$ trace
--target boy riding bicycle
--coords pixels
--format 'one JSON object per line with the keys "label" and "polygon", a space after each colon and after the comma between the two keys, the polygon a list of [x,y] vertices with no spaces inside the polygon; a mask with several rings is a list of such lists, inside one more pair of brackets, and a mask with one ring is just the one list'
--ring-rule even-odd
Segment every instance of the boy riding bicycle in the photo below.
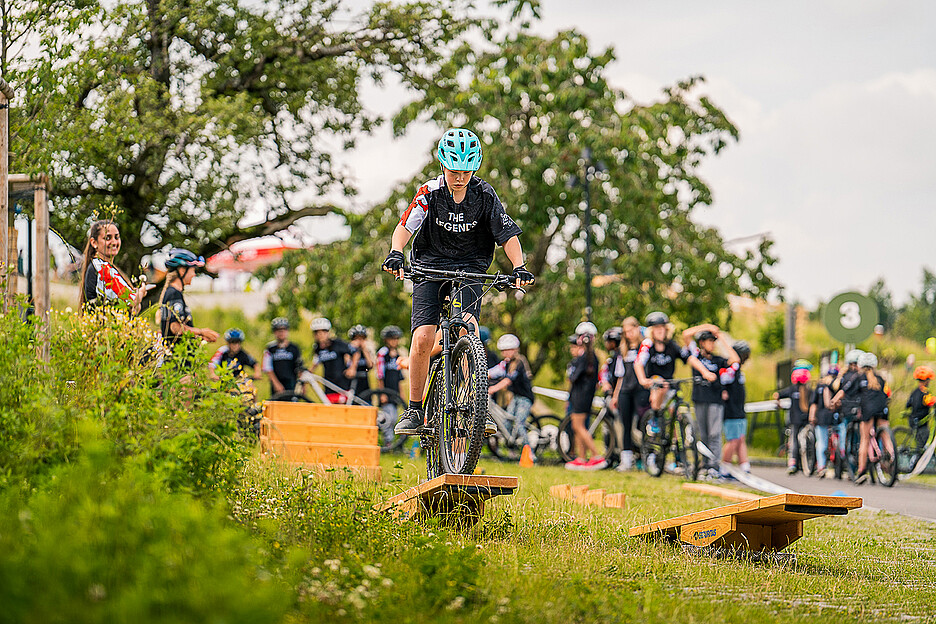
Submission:
{"label": "boy riding bicycle", "polygon": [[[525,267],[519,237],[521,229],[506,213],[494,189],[474,174],[480,167],[482,159],[481,142],[474,133],[465,129],[453,129],[446,132],[438,143],[437,155],[443,174],[421,186],[393,232],[390,251],[381,268],[402,280],[404,263],[403,249],[415,233],[410,262],[419,267],[485,273],[491,264],[496,244],[500,244],[514,267],[512,277],[517,287],[533,283],[533,276]],[[422,403],[431,354],[436,343],[436,332],[448,286],[446,281],[421,281],[414,285],[411,319],[412,336],[410,362],[409,408],[402,414],[394,430],[397,435],[416,435],[424,423],[425,415]],[[477,330],[482,289],[480,285],[468,286],[463,306],[465,317]],[[486,435],[496,434],[496,426],[489,418],[484,430]]]}

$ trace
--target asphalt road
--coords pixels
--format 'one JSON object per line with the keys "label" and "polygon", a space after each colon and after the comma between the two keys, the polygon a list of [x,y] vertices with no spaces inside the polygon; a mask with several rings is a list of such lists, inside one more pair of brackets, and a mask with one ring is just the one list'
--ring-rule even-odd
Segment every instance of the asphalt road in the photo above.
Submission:
{"label": "asphalt road", "polygon": [[865,507],[875,508],[936,522],[936,488],[898,481],[891,489],[875,484],[856,485],[846,480],[839,481],[833,478],[821,479],[814,477],[807,477],[800,473],[789,477],[785,468],[775,467],[753,466],[752,473],[760,477],[799,493],[819,495],[833,495],[840,491],[848,496],[859,496],[863,498]]}

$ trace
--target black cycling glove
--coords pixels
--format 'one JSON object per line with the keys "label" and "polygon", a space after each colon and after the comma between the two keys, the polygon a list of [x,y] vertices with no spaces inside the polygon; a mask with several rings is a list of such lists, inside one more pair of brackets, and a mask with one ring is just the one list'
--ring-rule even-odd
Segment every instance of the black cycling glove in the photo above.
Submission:
{"label": "black cycling glove", "polygon": [[534,276],[531,272],[526,269],[525,265],[522,265],[513,269],[512,276],[513,280],[519,280],[521,284],[528,281],[531,285],[534,281]]}
{"label": "black cycling glove", "polygon": [[395,273],[402,269],[404,265],[404,256],[401,251],[391,250],[382,265],[381,269]]}

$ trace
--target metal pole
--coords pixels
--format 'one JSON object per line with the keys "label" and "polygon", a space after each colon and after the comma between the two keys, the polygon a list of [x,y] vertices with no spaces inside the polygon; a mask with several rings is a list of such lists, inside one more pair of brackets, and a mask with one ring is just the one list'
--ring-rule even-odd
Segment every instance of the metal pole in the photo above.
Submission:
{"label": "metal pole", "polygon": [[9,263],[9,186],[8,182],[9,164],[9,119],[8,112],[9,102],[13,95],[13,91],[4,80],[0,77],[0,248],[2,255],[0,259],[0,283],[6,278],[6,286],[3,290],[0,311],[6,312],[11,304],[15,290],[15,273]]}
{"label": "metal pole", "polygon": [[32,230],[33,220],[26,215],[26,232],[27,236],[26,251],[26,256],[24,264],[24,272],[27,282],[27,292],[29,304],[33,304],[33,290],[33,232]]}
{"label": "metal pole", "polygon": [[589,185],[591,170],[591,149],[586,147],[583,151],[583,157],[585,162],[584,187],[584,193],[585,205],[584,214],[585,236],[585,314],[586,320],[590,322],[592,318],[591,267],[591,236],[590,232],[591,220],[590,191]]}

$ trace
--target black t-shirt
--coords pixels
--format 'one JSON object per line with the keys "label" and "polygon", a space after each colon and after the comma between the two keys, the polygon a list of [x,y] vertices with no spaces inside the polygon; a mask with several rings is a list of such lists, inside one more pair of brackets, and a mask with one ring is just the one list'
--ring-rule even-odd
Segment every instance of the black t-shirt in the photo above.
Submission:
{"label": "black t-shirt", "polygon": [[[315,348],[315,364],[323,365],[323,378],[346,391],[351,388],[352,379],[345,376],[345,372],[349,366],[352,353],[351,347],[341,339],[331,339],[327,346],[323,347],[316,343]],[[326,392],[335,392],[330,388],[326,388]]]}
{"label": "black t-shirt", "polygon": [[378,351],[376,357],[377,361],[376,366],[376,370],[377,378],[383,380],[383,387],[399,392],[399,386],[404,376],[397,363],[397,359],[400,354],[398,349],[391,350],[388,346],[383,346]]}
{"label": "black t-shirt", "polygon": [[355,393],[359,394],[370,388],[368,373],[370,369],[363,350],[349,344],[352,356],[356,353],[360,351],[360,355],[357,363],[354,383]]}
{"label": "black t-shirt", "polygon": [[866,375],[862,373],[857,378],[857,382],[860,390],[862,417],[866,418],[870,417],[875,418],[886,416],[888,411],[887,407],[889,402],[889,398],[884,390],[886,384],[880,375],[873,375],[877,378],[879,389],[875,390],[871,388]]}
{"label": "black t-shirt", "polygon": [[194,327],[191,312],[184,299],[182,292],[171,285],[165,289],[162,301],[160,325],[160,330],[164,340],[170,345],[174,345],[182,334],[175,335],[171,333],[170,327],[173,322],[177,322],[186,327]]}
{"label": "black t-shirt", "polygon": [[911,409],[909,417],[909,423],[911,427],[926,422],[930,413],[932,405],[933,397],[928,391],[924,393],[918,386],[910,395],[906,403],[906,407]]}
{"label": "black t-shirt", "polygon": [[593,351],[576,357],[571,362],[568,369],[568,376],[571,383],[570,396],[570,402],[575,403],[577,398],[579,399],[589,396],[593,397],[595,393],[598,381],[598,375],[599,365],[597,357]]}
{"label": "black t-shirt", "polygon": [[638,356],[639,346],[630,348],[626,347],[624,353],[618,357],[616,364],[615,373],[615,378],[623,378],[621,392],[630,392],[638,388],[638,381],[634,367],[634,363]]}
{"label": "black t-shirt", "polygon": [[299,347],[293,343],[289,342],[285,346],[281,346],[275,341],[268,344],[264,352],[262,371],[267,372],[272,372],[288,392],[295,389],[299,374],[305,367]]}
{"label": "black t-shirt", "polygon": [[643,341],[638,353],[638,359],[644,367],[646,377],[658,376],[664,379],[672,379],[675,372],[676,360],[678,359],[686,363],[690,355],[689,350],[679,347],[672,339],[665,343],[662,350],[658,350],[652,339],[648,338]]}
{"label": "black t-shirt", "polygon": [[745,377],[741,369],[741,364],[736,362],[720,372],[720,382],[722,386],[728,393],[728,398],[725,404],[725,408],[724,419],[743,419],[747,417],[744,408],[746,397]]}
{"label": "black t-shirt", "polygon": [[413,200],[402,216],[401,223],[408,231],[415,234],[412,249],[412,262],[426,267],[441,269],[462,268],[484,273],[492,263],[495,244],[503,245],[511,238],[520,234],[521,230],[505,211],[492,186],[474,175],[469,182],[464,200],[457,205],[444,181],[445,176],[441,175],[421,186]]}
{"label": "black t-shirt", "polygon": [[819,383],[813,393],[811,403],[816,405],[816,417],[818,426],[829,426],[837,424],[837,413],[832,409],[827,408],[825,405],[826,398],[831,399],[834,393],[829,385]]}
{"label": "black t-shirt", "polygon": [[[693,369],[693,384],[692,399],[694,403],[722,403],[722,385],[718,379],[712,383],[705,380],[701,373]],[[726,369],[728,364],[726,359],[720,356],[713,354],[703,355],[695,349],[694,342],[689,351],[696,351],[697,358],[707,370],[713,373],[718,377],[723,369]]]}
{"label": "black t-shirt", "polygon": [[863,376],[860,371],[846,371],[842,376],[839,382],[839,388],[843,393],[841,400],[841,413],[846,417],[851,419],[857,417],[857,413],[860,407],[860,387],[858,383],[859,378]]}
{"label": "black t-shirt", "polygon": [[517,396],[523,397],[531,401],[535,401],[532,386],[532,374],[526,359],[522,357],[518,357],[512,360],[504,360],[496,364],[488,373],[493,379],[496,382],[505,377],[511,381],[508,387],[510,392]]}
{"label": "black t-shirt", "polygon": [[[798,426],[804,426],[808,421],[808,401],[811,396],[811,392],[807,384],[795,384],[783,389],[778,392],[779,398],[789,398],[791,401],[791,406],[789,411],[791,424]],[[801,397],[804,392],[807,398],[807,411],[803,410],[801,404]]]}
{"label": "black t-shirt", "polygon": [[229,346],[225,345],[218,349],[211,360],[212,367],[225,366],[230,369],[236,378],[245,368],[253,368],[257,365],[257,361],[248,353],[242,349],[236,353],[231,350]]}

